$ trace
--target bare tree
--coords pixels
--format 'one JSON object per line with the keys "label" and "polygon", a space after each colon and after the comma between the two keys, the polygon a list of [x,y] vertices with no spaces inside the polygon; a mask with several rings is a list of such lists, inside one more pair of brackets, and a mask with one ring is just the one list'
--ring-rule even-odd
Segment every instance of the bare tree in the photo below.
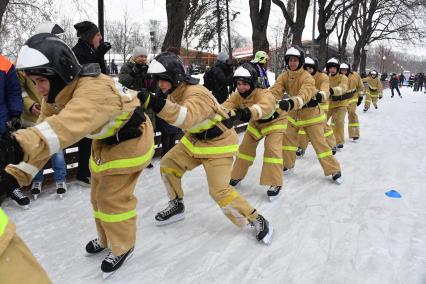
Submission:
{"label": "bare tree", "polygon": [[190,0],[166,0],[167,20],[168,24],[167,31],[162,47],[162,51],[164,51],[170,47],[180,48],[182,39],[185,19],[187,18],[188,13],[190,5]]}
{"label": "bare tree", "polygon": [[[260,0],[253,0],[249,1],[250,9],[250,15],[252,26],[253,32],[252,36],[253,48],[253,56],[257,51],[262,50],[269,53],[269,43],[267,39],[267,28],[268,24],[271,5],[271,0],[261,0],[261,3]],[[261,4],[260,9],[259,8],[260,3]]]}
{"label": "bare tree", "polygon": [[107,33],[108,31],[107,39],[111,42],[112,50],[122,55],[123,61],[126,61],[127,56],[131,48],[130,43],[131,35],[133,30],[132,25],[133,24],[129,22],[129,18],[126,11],[123,21],[107,22],[106,26],[108,26]]}

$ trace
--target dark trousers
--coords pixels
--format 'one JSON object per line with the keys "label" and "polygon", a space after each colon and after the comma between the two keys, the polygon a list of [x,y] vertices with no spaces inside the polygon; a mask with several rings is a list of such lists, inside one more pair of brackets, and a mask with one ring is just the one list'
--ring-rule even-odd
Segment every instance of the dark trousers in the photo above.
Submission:
{"label": "dark trousers", "polygon": [[395,88],[391,88],[391,97],[395,96],[394,95],[394,89],[396,89],[400,97],[401,95],[400,91],[398,87]]}
{"label": "dark trousers", "polygon": [[171,149],[175,146],[175,143],[177,134],[163,134],[162,132],[161,136],[162,152],[161,157],[162,157]]}
{"label": "dark trousers", "polygon": [[87,178],[91,176],[89,168],[89,160],[91,153],[91,146],[92,140],[88,138],[84,138],[78,142],[78,151],[79,149],[78,158],[78,167],[77,178]]}

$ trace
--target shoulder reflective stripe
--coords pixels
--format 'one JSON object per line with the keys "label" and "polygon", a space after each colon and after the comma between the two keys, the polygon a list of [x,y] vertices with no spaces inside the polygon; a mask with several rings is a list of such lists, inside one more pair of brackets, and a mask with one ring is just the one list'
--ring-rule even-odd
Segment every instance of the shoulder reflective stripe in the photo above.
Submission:
{"label": "shoulder reflective stripe", "polygon": [[283,164],[283,160],[284,159],[280,158],[264,157],[263,160],[264,163],[277,164],[281,164],[281,165]]}
{"label": "shoulder reflective stripe", "polygon": [[288,120],[293,124],[296,126],[303,126],[308,124],[315,123],[323,121],[327,120],[326,119],[326,117],[324,113],[323,115],[309,119],[305,120],[301,120],[297,121],[293,118],[289,116],[288,115]]}
{"label": "shoulder reflective stripe", "polygon": [[49,147],[49,151],[50,155],[52,155],[56,153],[60,150],[60,145],[58,137],[47,121],[45,121],[35,126],[44,137],[45,138],[47,142]]}
{"label": "shoulder reflective stripe", "polygon": [[282,124],[278,124],[276,125],[272,125],[263,129],[261,129],[262,136],[263,135],[265,135],[274,130],[277,130],[286,129],[286,125]]}
{"label": "shoulder reflective stripe", "polygon": [[229,194],[229,195],[224,198],[217,201],[219,206],[222,208],[227,206],[227,205],[231,203],[240,196],[238,192],[234,189],[232,189]]}
{"label": "shoulder reflective stripe", "polygon": [[133,158],[123,159],[110,161],[99,165],[98,166],[91,155],[90,160],[90,167],[95,173],[99,173],[107,170],[114,169],[119,169],[135,167],[143,165],[145,163],[151,159],[154,153],[154,144],[152,144],[148,152],[141,156]]}
{"label": "shoulder reflective stripe", "polygon": [[23,161],[16,165],[14,165],[12,164],[11,166],[19,169],[27,174],[31,175],[32,178],[34,178],[37,174],[40,171],[36,167]]}
{"label": "shoulder reflective stripe", "polygon": [[9,221],[9,219],[5,212],[4,212],[2,208],[0,208],[0,239],[4,233],[4,232]]}
{"label": "shoulder reflective stripe", "polygon": [[359,127],[360,125],[360,123],[351,123],[347,125],[350,127]]}
{"label": "shoulder reflective stripe", "polygon": [[211,128],[222,121],[223,119],[223,117],[217,114],[212,118],[210,118],[203,121],[192,127],[188,130],[191,133],[198,133]]}
{"label": "shoulder reflective stripe", "polygon": [[302,129],[299,129],[298,134],[301,135],[306,135],[306,131]]}
{"label": "shoulder reflective stripe", "polygon": [[255,108],[258,114],[258,118],[261,119],[263,118],[263,114],[262,110],[260,106],[256,104],[251,105]]}
{"label": "shoulder reflective stripe", "polygon": [[324,133],[324,137],[328,137],[332,135],[333,135],[333,130],[332,129]]}
{"label": "shoulder reflective stripe", "polygon": [[26,91],[22,91],[22,98],[28,97],[28,93]]}
{"label": "shoulder reflective stripe", "polygon": [[248,161],[253,162],[255,159],[255,157],[239,152],[237,155],[237,159],[238,158]]}
{"label": "shoulder reflective stripe", "polygon": [[126,212],[117,214],[108,214],[98,211],[94,211],[94,217],[97,219],[99,219],[104,222],[111,223],[121,222],[135,217],[137,216],[136,209]]}
{"label": "shoulder reflective stripe", "polygon": [[163,174],[171,174],[175,176],[181,178],[183,174],[177,170],[173,168],[169,167],[160,167],[160,173]]}
{"label": "shoulder reflective stripe", "polygon": [[178,127],[182,125],[186,118],[187,114],[187,108],[182,106],[180,106],[180,108],[178,116],[176,120],[172,125]]}
{"label": "shoulder reflective stripe", "polygon": [[123,112],[122,114],[114,118],[107,123],[98,133],[92,134],[86,136],[87,138],[96,139],[103,139],[114,135],[115,134],[117,129],[119,129],[124,122],[129,116],[130,112]]}
{"label": "shoulder reflective stripe", "polygon": [[298,148],[299,147],[293,146],[282,146],[282,150],[288,151],[292,151],[296,152]]}
{"label": "shoulder reflective stripe", "polygon": [[323,158],[334,155],[332,154],[332,150],[330,150],[325,152],[324,152],[317,155],[317,156],[319,159]]}
{"label": "shoulder reflective stripe", "polygon": [[238,144],[225,146],[207,147],[197,147],[192,144],[188,139],[188,138],[184,136],[181,140],[182,143],[191,153],[196,154],[203,154],[208,155],[223,154],[237,152],[238,148]]}
{"label": "shoulder reflective stripe", "polygon": [[262,136],[260,132],[252,126],[249,124],[248,123],[247,130],[248,132],[254,135],[256,139],[260,139]]}

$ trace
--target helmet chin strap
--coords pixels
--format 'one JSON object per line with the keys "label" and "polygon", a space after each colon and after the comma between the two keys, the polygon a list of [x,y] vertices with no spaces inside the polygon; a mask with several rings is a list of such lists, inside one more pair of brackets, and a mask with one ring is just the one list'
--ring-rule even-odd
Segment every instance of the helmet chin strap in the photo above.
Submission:
{"label": "helmet chin strap", "polygon": [[66,83],[56,74],[54,75],[52,75],[46,76],[50,84],[50,88],[48,96],[47,103],[54,103],[56,97],[59,93],[66,85]]}

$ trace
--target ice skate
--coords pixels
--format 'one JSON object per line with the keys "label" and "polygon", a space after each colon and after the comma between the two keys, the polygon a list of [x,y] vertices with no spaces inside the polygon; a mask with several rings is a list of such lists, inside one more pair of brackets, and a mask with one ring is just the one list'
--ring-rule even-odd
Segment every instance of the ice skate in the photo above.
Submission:
{"label": "ice skate", "polygon": [[103,279],[107,279],[109,277],[116,271],[127,261],[132,257],[134,248],[131,248],[130,250],[123,254],[118,256],[115,255],[110,251],[106,258],[103,261],[101,265],[101,269],[103,272]]}
{"label": "ice skate", "polygon": [[251,223],[254,227],[256,231],[256,240],[261,241],[267,245],[270,245],[272,241],[273,229],[273,227],[269,225],[269,223],[262,215],[258,214],[258,215],[254,221],[251,221]]}
{"label": "ice skate", "polygon": [[281,190],[282,188],[282,186],[270,186],[268,190],[267,191],[267,195],[269,199],[270,203],[271,202],[278,198]]}
{"label": "ice skate", "polygon": [[155,215],[156,225],[159,226],[165,225],[179,221],[183,219],[184,219],[184,209],[185,211],[183,200],[179,198],[169,201],[168,207],[161,211],[157,213],[156,217]]}

